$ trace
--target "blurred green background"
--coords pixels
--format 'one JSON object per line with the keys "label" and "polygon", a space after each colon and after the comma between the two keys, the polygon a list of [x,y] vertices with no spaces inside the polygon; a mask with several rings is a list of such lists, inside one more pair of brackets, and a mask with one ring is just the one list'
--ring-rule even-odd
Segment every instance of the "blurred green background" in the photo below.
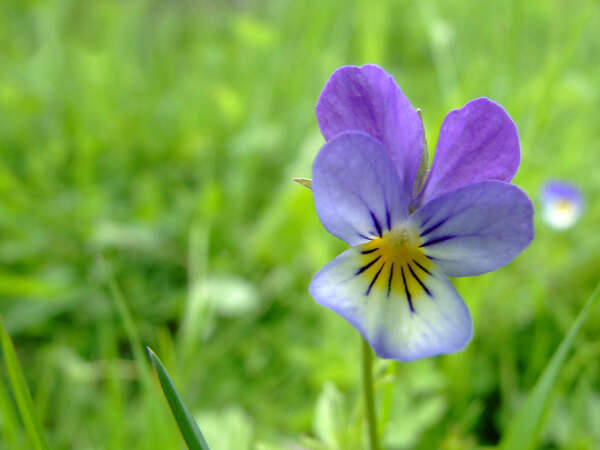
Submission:
{"label": "blurred green background", "polygon": [[[145,1],[1,1],[0,7],[0,313],[13,338],[50,445],[57,449],[180,449],[183,444],[141,350],[149,344],[162,359],[214,449],[361,449],[360,344],[356,331],[334,313],[315,304],[307,290],[312,275],[345,247],[317,222],[310,191],[290,181],[295,176],[310,176],[310,164],[322,144],[313,110],[320,91],[332,71],[344,64],[378,63],[393,75],[414,106],[422,109],[431,150],[445,113],[474,97],[488,96],[502,104],[517,123],[522,141],[522,165],[515,181],[534,198],[548,177],[575,181],[586,195],[587,209],[575,227],[558,234],[536,218],[536,240],[515,262],[491,275],[455,280],[474,317],[475,338],[462,353],[403,364],[377,361],[378,396],[385,446],[390,449],[469,449],[495,446],[599,278],[600,106],[600,16],[596,1],[320,1]],[[541,434],[539,449],[600,449],[600,311],[595,311],[586,323],[560,375]],[[5,370],[1,370],[0,449],[31,448],[11,400]]]}

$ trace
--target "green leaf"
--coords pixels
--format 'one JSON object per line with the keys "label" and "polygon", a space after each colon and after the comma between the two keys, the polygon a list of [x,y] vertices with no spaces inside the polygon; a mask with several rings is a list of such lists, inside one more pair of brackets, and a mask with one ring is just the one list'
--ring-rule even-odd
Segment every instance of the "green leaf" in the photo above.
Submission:
{"label": "green leaf", "polygon": [[599,298],[600,282],[591,294],[582,310],[566,335],[523,405],[508,427],[499,447],[502,450],[511,450],[515,449],[526,450],[534,448],[542,426],[549,400],[560,371],[577,334],[590,311],[596,304]]}
{"label": "green leaf", "polygon": [[0,434],[5,441],[7,448],[22,448],[19,444],[20,432],[20,422],[9,394],[5,388],[5,384],[0,382],[0,413],[2,420],[0,424],[2,433]]}
{"label": "green leaf", "polygon": [[344,448],[342,434],[348,421],[346,414],[347,408],[345,407],[343,395],[333,383],[327,382],[324,386],[316,402],[313,423],[313,430],[316,436],[330,449],[337,449]]}
{"label": "green leaf", "polygon": [[166,398],[183,437],[187,445],[190,450],[209,450],[209,447],[195,421],[185,407],[172,381],[160,360],[149,347],[146,347],[148,353],[159,379],[164,394]]}
{"label": "green leaf", "polygon": [[28,388],[20,365],[11,339],[5,328],[2,318],[0,316],[0,340],[12,391],[19,411],[33,448],[37,450],[47,450],[48,446],[40,423],[37,417],[33,406],[33,402]]}

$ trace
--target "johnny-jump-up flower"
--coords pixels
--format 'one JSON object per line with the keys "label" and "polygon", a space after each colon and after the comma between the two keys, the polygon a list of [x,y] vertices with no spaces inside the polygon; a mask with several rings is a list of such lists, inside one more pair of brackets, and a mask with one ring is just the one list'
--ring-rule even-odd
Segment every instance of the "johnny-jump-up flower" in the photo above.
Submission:
{"label": "johnny-jump-up flower", "polygon": [[549,181],[544,186],[541,192],[542,210],[542,216],[545,222],[555,229],[562,230],[569,228],[579,219],[583,208],[583,198],[579,189],[570,183],[558,181]]}
{"label": "johnny-jump-up flower", "polygon": [[318,124],[327,142],[314,160],[312,186],[317,214],[327,230],[351,246],[316,274],[310,285],[310,292],[317,302],[335,311],[356,327],[380,357],[405,361],[461,350],[473,335],[469,310],[448,278],[483,274],[509,264],[533,239],[533,207],[526,194],[510,182],[520,163],[519,139],[515,125],[502,107],[486,98],[479,98],[448,114],[442,125],[431,170],[424,184],[418,175],[424,149],[424,133],[421,118],[389,74],[375,64],[360,67],[346,66],[335,71],[321,93],[316,109]]}

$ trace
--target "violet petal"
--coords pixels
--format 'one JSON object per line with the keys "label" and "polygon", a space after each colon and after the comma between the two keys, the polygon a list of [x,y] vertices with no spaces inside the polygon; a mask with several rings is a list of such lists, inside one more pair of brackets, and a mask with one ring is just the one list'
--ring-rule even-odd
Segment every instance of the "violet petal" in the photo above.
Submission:
{"label": "violet petal", "polygon": [[381,141],[389,154],[403,180],[406,191],[412,194],[413,186],[423,151],[423,128],[421,120],[417,112],[395,82],[392,76],[376,65],[365,65],[361,67],[353,66],[344,66],[336,70],[331,76],[320,95],[316,108],[317,119],[322,133],[326,140],[330,140],[341,132],[358,131],[366,133]]}
{"label": "violet petal", "polygon": [[510,181],[518,169],[520,162],[520,149],[518,133],[513,121],[501,106],[487,98],[478,98],[468,102],[463,108],[451,111],[443,121],[430,174],[421,195],[419,204],[424,204],[442,194],[472,183],[487,180]]}

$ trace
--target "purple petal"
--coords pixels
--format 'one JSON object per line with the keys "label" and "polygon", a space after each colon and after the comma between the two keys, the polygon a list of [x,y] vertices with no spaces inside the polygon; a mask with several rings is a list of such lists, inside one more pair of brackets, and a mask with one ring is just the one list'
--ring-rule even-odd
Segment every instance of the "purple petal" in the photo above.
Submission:
{"label": "purple petal", "polygon": [[423,151],[423,127],[420,117],[395,82],[392,76],[376,65],[365,65],[361,67],[353,66],[344,66],[334,72],[325,86],[317,102],[316,113],[320,129],[326,140],[330,140],[341,132],[358,131],[366,133],[379,140],[387,150],[405,184],[405,190],[411,193]]}
{"label": "purple petal", "polygon": [[580,190],[574,185],[570,183],[554,180],[546,182],[541,192],[543,202],[553,202],[563,200],[571,202],[579,207],[583,206],[583,198]]}
{"label": "purple petal", "polygon": [[423,206],[410,217],[410,221],[420,229],[421,247],[427,256],[435,261],[448,276],[466,276],[477,275],[497,269],[511,262],[533,240],[533,206],[527,195],[515,185],[497,181],[484,181],[466,186],[438,197]]}
{"label": "purple petal", "polygon": [[510,181],[518,169],[520,162],[520,149],[518,133],[515,124],[502,107],[496,103],[486,98],[478,98],[469,102],[461,109],[451,111],[446,117],[442,125],[431,171],[423,191],[420,204],[424,204],[437,196],[475,182],[489,180]]}
{"label": "purple petal", "polygon": [[[430,268],[429,275],[414,266],[413,274],[405,273],[380,260],[364,271],[357,270],[364,261],[364,255],[355,247],[341,254],[316,274],[311,283],[310,292],[318,303],[331,309],[343,317],[361,333],[379,357],[407,361],[462,350],[471,338],[472,330],[470,314],[460,296],[446,277],[435,265]],[[403,278],[413,291],[409,298],[403,288]],[[416,280],[405,280],[416,275],[427,289],[418,288]],[[391,276],[396,287],[389,289]]]}
{"label": "purple petal", "polygon": [[356,245],[379,236],[388,231],[396,224],[407,219],[409,196],[403,190],[400,177],[395,170],[387,153],[380,143],[369,135],[358,133],[344,133],[330,140],[320,151],[314,161],[312,187],[317,214],[327,231],[352,245]]}

